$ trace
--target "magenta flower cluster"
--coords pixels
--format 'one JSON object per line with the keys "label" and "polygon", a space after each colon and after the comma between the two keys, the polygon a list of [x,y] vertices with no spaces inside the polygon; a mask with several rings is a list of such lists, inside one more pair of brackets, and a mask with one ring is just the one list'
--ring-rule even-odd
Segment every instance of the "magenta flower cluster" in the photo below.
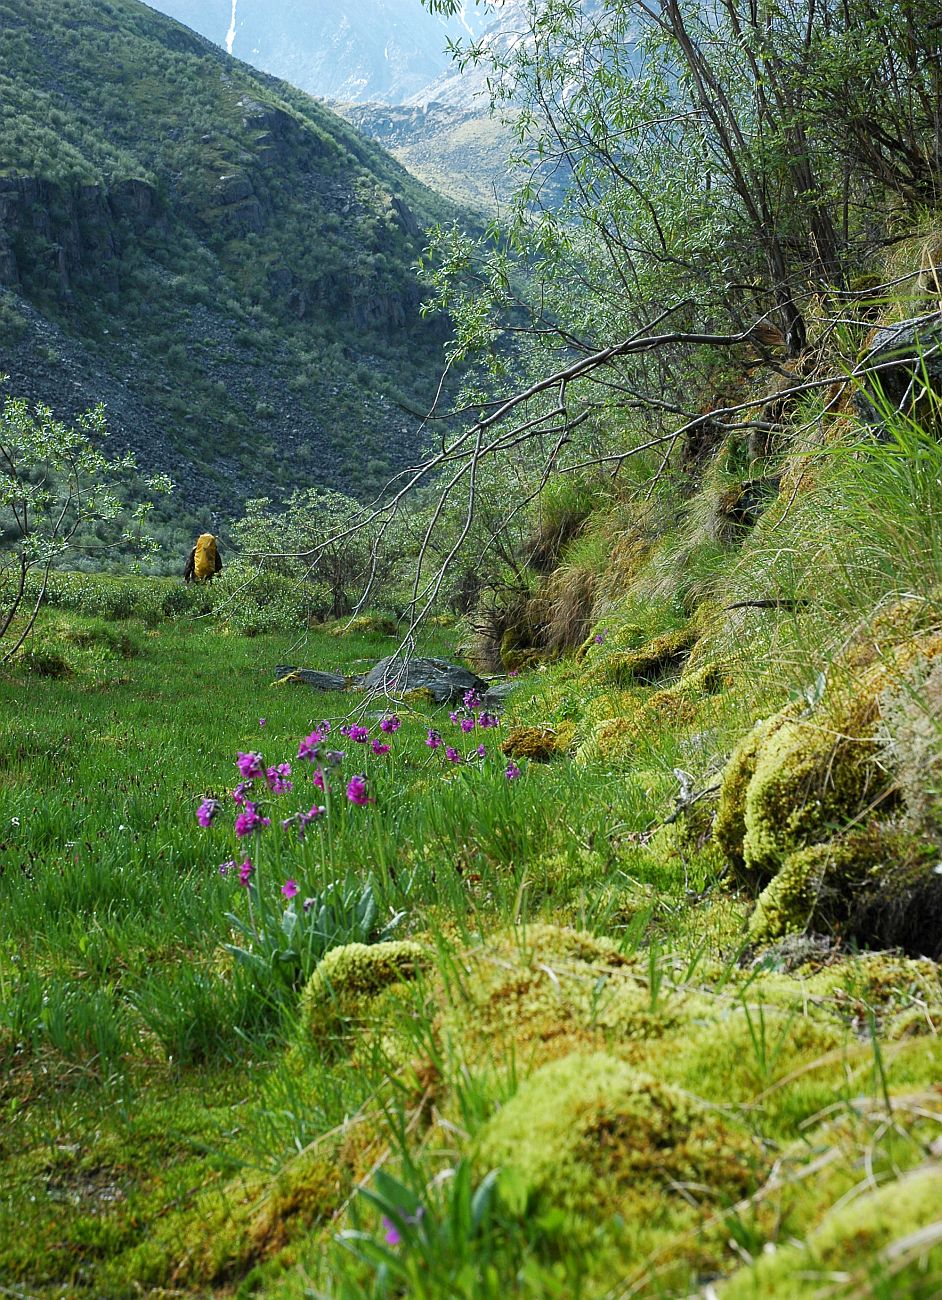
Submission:
{"label": "magenta flower cluster", "polygon": [[[261,753],[238,751],[236,765],[240,779],[230,793],[236,812],[233,829],[237,840],[244,841],[259,834],[272,824],[262,801],[271,796],[284,796],[294,789],[292,767],[289,761],[267,765]],[[331,724],[324,720],[299,742],[297,759],[313,766],[312,783],[317,790],[329,793],[329,772],[340,765],[345,757],[342,752],[326,750],[325,743],[331,732]],[[327,806],[314,802],[310,808],[298,810],[278,820],[283,831],[294,830],[299,838],[303,838],[308,827],[327,816]],[[358,774],[349,778],[344,789],[346,799],[355,806],[363,807],[375,802],[366,775]],[[218,866],[221,876],[236,875],[242,887],[253,888],[256,868],[249,856],[240,863],[233,858]],[[391,745],[384,739],[370,737],[369,729],[358,724],[340,729],[358,745],[371,741],[372,754],[380,756],[390,753]],[[201,799],[196,815],[200,827],[210,829],[223,809],[223,802],[210,794]],[[299,883],[289,877],[280,888],[284,897],[289,903],[301,892]],[[385,736],[394,733],[401,725],[398,717],[384,719],[381,728]],[[308,898],[304,903],[305,910],[315,901]]]}
{"label": "magenta flower cluster", "polygon": [[[341,794],[352,805],[361,809],[375,803],[370,780],[364,772],[349,775],[339,788],[334,787],[331,774],[344,762],[345,753],[325,748],[332,729],[329,721],[323,720],[298,742],[297,763],[310,765],[312,786],[326,797],[324,805],[316,801],[277,819],[283,832],[294,832],[301,840],[310,826],[328,818],[331,793]],[[247,842],[273,824],[265,804],[269,799],[287,795],[294,791],[298,775],[287,761],[267,765],[260,751],[237,752],[236,765],[240,778],[230,793],[235,810],[234,831],[237,842]],[[383,716],[378,723],[379,735],[371,735],[370,728],[362,723],[349,723],[340,728],[340,734],[373,758],[384,758],[392,752],[392,740],[403,724],[395,713]],[[456,740],[499,726],[499,718],[485,710],[479,693],[470,690],[464,694],[461,706],[450,713],[450,720],[457,730]],[[457,744],[447,743],[440,730],[428,729],[425,743],[432,752],[440,752],[445,767],[467,765],[487,758],[487,748],[482,739],[464,754]],[[256,866],[248,855],[241,862],[231,859],[219,866],[220,875],[237,877],[241,886],[256,891]],[[211,794],[202,798],[195,814],[200,827],[212,828],[223,809],[223,802]],[[301,884],[289,877],[280,887],[282,896],[290,905],[301,892]],[[522,771],[511,759],[503,772],[507,780],[517,780]],[[315,900],[303,900],[305,911]]]}
{"label": "magenta flower cluster", "polygon": [[246,801],[242,810],[235,819],[235,835],[240,839],[270,825],[270,818],[263,816],[254,803]]}
{"label": "magenta flower cluster", "polygon": [[[473,688],[464,693],[461,707],[450,711],[449,716],[450,721],[460,732],[462,737],[471,735],[478,729],[486,730],[499,726],[499,717],[483,709],[483,702],[479,693]],[[442,750],[444,761],[448,764],[457,765],[486,757],[486,745],[481,741],[464,756],[455,744],[447,743],[439,730],[429,728],[425,742],[428,748],[434,751]]]}

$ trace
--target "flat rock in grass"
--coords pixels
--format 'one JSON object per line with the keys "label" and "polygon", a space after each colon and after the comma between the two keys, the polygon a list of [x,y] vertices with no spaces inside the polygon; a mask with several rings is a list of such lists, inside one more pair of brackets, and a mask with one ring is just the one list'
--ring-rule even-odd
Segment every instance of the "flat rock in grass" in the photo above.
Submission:
{"label": "flat rock in grass", "polygon": [[487,683],[476,674],[466,668],[433,658],[416,658],[405,660],[396,656],[389,656],[376,664],[374,668],[357,682],[358,687],[368,691],[386,691],[400,696],[413,691],[426,690],[436,703],[459,703],[466,691],[474,689],[483,694],[487,689]]}
{"label": "flat rock in grass", "polygon": [[482,703],[484,709],[490,711],[498,711],[502,709],[511,693],[519,686],[519,682],[515,680],[492,683],[483,696]]}
{"label": "flat rock in grass", "polygon": [[275,681],[296,681],[304,684],[316,690],[327,692],[334,692],[346,690],[347,684],[347,678],[341,674],[316,670],[281,665],[274,668]]}

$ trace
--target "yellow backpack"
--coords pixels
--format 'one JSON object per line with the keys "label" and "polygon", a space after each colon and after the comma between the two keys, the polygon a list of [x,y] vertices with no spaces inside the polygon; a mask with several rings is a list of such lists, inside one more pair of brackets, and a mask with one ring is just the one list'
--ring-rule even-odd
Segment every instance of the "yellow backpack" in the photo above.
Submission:
{"label": "yellow backpack", "polygon": [[217,548],[215,536],[209,533],[204,533],[197,539],[194,563],[194,575],[197,581],[203,581],[213,576],[216,571],[217,557]]}

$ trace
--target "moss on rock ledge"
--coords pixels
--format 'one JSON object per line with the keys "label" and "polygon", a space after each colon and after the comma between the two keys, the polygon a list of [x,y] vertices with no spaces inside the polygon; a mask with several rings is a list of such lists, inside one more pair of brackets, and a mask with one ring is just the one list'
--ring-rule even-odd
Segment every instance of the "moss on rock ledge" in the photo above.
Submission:
{"label": "moss on rock ledge", "polygon": [[623,685],[638,683],[654,683],[682,665],[696,639],[696,631],[691,627],[682,627],[659,635],[638,648],[611,653],[600,662],[594,673],[601,675],[601,680]]}
{"label": "moss on rock ledge", "polygon": [[[548,727],[514,727],[500,746],[502,754],[515,758],[524,758],[536,761],[549,761],[561,752],[559,742],[560,738],[556,729]],[[565,751],[565,743],[561,748]]]}
{"label": "moss on rock ledge", "polygon": [[873,646],[874,637],[896,626],[886,613],[868,633],[859,636],[832,670],[819,701],[809,709],[796,702],[756,726],[736,747],[725,770],[713,835],[738,881],[750,887],[764,887],[749,927],[754,942],[767,942],[807,928],[839,932],[864,944],[899,945],[911,953],[933,955],[942,950],[942,879],[935,875],[926,845],[889,822],[901,800],[897,786],[881,757],[879,733],[881,699],[916,660],[931,662],[942,650],[939,636],[930,632],[878,651]]}
{"label": "moss on rock ledge", "polygon": [[937,1163],[917,1170],[885,1187],[863,1195],[829,1214],[807,1240],[762,1255],[718,1290],[722,1300],[793,1300],[797,1297],[824,1295],[839,1300],[843,1297],[862,1296],[927,1297],[938,1294],[937,1285],[942,1272],[942,1233],[939,1226],[939,1207],[942,1202],[942,1168]]}
{"label": "moss on rock ledge", "polygon": [[[746,1134],[735,1130],[712,1108],[679,1089],[661,1083],[606,1052],[576,1053],[548,1064],[531,1076],[481,1133],[476,1156],[482,1168],[503,1167],[537,1213],[562,1210],[575,1234],[592,1235],[599,1223],[618,1213],[639,1222],[674,1218],[697,1220],[702,1205],[726,1204],[748,1192],[763,1161],[759,1147]],[[698,1188],[696,1197],[681,1195],[680,1186]]]}
{"label": "moss on rock ledge", "polygon": [[415,978],[429,964],[429,954],[420,944],[406,939],[370,945],[359,943],[345,945],[329,951],[318,965],[303,991],[300,1004],[300,1023],[304,1034],[315,1037],[326,1030],[347,1020],[359,1020],[368,1009],[372,1000],[392,986]]}
{"label": "moss on rock ledge", "polygon": [[864,828],[825,843],[808,846],[789,855],[778,872],[759,897],[748,928],[751,940],[760,944],[809,928],[817,932],[838,931],[863,943],[898,946],[935,956],[942,946],[942,879],[933,871],[939,855],[934,846],[899,828],[871,823]]}

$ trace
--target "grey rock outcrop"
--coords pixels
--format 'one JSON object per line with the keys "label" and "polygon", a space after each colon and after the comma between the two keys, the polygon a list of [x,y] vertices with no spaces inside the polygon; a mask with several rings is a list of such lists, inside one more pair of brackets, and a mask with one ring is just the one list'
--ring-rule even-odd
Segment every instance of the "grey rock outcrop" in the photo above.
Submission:
{"label": "grey rock outcrop", "polygon": [[458,703],[469,689],[473,689],[482,694],[487,690],[487,683],[472,671],[436,658],[417,658],[405,660],[396,656],[389,656],[381,661],[357,683],[363,690],[384,691],[397,695],[419,690],[427,690],[436,703]]}
{"label": "grey rock outcrop", "polygon": [[288,679],[299,682],[316,690],[328,692],[344,691],[347,687],[347,679],[344,675],[330,672],[280,665],[274,668],[274,674],[276,681],[282,681]]}
{"label": "grey rock outcrop", "polygon": [[877,330],[860,364],[862,375],[861,388],[854,396],[854,406],[859,416],[874,429],[883,429],[885,424],[883,408],[909,410],[914,405],[925,382],[937,393],[942,393],[942,313],[933,313],[906,320]]}
{"label": "grey rock outcrop", "polygon": [[517,679],[495,683],[489,686],[482,699],[483,708],[488,711],[500,711],[512,693],[519,685]]}

